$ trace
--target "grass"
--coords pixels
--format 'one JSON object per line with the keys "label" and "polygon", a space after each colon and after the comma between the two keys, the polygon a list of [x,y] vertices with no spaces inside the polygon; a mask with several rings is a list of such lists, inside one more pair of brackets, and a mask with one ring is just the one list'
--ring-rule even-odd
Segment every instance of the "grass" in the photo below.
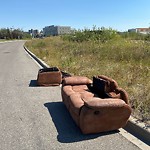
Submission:
{"label": "grass", "polygon": [[105,75],[110,77],[114,79],[118,82],[119,86],[125,89],[128,93],[131,106],[133,109],[132,115],[137,118],[141,120],[146,122],[146,121],[150,120],[150,59],[150,43],[145,41],[139,41],[128,39],[122,38],[112,39],[105,42],[94,41],[96,40],[78,42],[76,41],[63,40],[62,38],[57,36],[58,37],[51,37],[43,39],[34,39],[30,41],[26,42],[26,46],[35,54],[43,60],[50,66],[58,66],[62,70],[68,72],[73,75],[77,75],[86,76],[91,78],[95,75]]}

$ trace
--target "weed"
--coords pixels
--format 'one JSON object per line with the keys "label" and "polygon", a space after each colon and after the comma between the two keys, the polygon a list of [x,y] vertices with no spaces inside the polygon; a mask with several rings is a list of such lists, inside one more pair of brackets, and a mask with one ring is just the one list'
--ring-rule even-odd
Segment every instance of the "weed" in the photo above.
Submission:
{"label": "weed", "polygon": [[[150,93],[149,95],[150,87],[150,43],[146,41],[138,40],[139,41],[128,38],[123,38],[119,35],[113,31],[110,33],[104,30],[103,33],[105,37],[101,38],[102,34],[99,30],[101,35],[96,35],[98,31],[92,32],[88,31],[84,31],[84,34],[79,33],[75,34],[78,36],[67,35],[62,37],[52,37],[43,39],[33,40],[26,42],[26,46],[34,53],[39,57],[45,61],[51,66],[58,66],[60,69],[70,73],[73,75],[79,75],[86,76],[90,78],[94,75],[98,75],[102,74],[114,78],[118,82],[119,86],[123,88],[127,91],[129,95],[130,103],[133,109],[132,115],[140,119],[145,121],[150,119]],[[84,35],[86,32],[86,36]],[[88,34],[91,33],[92,35]]]}

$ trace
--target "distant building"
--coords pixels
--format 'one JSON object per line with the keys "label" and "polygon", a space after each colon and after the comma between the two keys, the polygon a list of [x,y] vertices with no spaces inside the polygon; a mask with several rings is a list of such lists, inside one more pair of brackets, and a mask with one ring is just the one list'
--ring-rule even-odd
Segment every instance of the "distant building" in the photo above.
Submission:
{"label": "distant building", "polygon": [[137,28],[133,29],[129,29],[128,32],[134,32],[139,33],[146,34],[150,33],[150,28]]}
{"label": "distant building", "polygon": [[32,29],[28,31],[30,35],[34,38],[38,37],[39,35],[39,31],[38,30],[34,30]]}
{"label": "distant building", "polygon": [[69,26],[58,26],[50,25],[52,26],[47,26],[44,28],[43,29],[43,35],[46,36],[51,36],[52,35],[53,36],[58,35],[67,34],[71,33],[71,27]]}

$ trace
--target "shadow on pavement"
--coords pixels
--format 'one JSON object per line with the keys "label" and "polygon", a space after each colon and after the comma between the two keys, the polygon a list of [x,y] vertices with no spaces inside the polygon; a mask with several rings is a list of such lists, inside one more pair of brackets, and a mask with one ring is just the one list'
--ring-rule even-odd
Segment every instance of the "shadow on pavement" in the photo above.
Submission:
{"label": "shadow on pavement", "polygon": [[37,84],[37,80],[31,80],[29,84],[29,87],[37,87],[38,85]]}
{"label": "shadow on pavement", "polygon": [[69,143],[81,141],[85,140],[92,139],[102,136],[104,136],[110,134],[114,134],[120,132],[117,130],[118,131],[104,132],[106,133],[92,134],[84,135],[77,126],[71,117],[68,111],[63,103],[64,102],[51,102],[49,103],[45,103],[44,106],[47,107],[57,130],[58,134],[57,138],[59,142],[65,143]]}

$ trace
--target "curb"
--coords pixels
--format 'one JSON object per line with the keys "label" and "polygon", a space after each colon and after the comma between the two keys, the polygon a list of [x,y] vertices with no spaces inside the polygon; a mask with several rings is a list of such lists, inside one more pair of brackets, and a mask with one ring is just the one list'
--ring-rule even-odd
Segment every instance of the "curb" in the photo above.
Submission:
{"label": "curb", "polygon": [[139,121],[131,116],[129,119],[128,123],[127,124],[124,128],[124,130],[125,130],[133,135],[145,143],[150,146],[150,126],[146,126],[143,122]]}
{"label": "curb", "polygon": [[[139,139],[145,143],[145,144],[150,145],[150,126],[146,127],[146,125],[142,122],[139,121],[131,116],[128,121],[126,126],[123,129],[125,130]],[[49,66],[43,61],[34,54],[24,46],[25,51],[32,57],[33,57],[34,60],[38,62],[36,63],[38,63],[44,68],[48,68]]]}
{"label": "curb", "polygon": [[40,66],[44,68],[48,68],[49,66],[43,61],[34,54],[24,46],[25,51],[39,64],[40,64]]}

